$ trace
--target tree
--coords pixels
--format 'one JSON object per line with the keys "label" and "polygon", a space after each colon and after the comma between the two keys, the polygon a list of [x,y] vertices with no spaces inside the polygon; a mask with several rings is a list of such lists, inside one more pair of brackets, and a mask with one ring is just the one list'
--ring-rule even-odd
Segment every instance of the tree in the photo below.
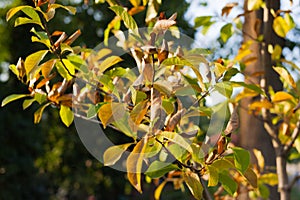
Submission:
{"label": "tree", "polygon": [[[27,109],[34,101],[41,105],[34,115],[35,124],[41,120],[44,109],[51,105],[58,108],[61,121],[69,127],[75,118],[95,122],[105,129],[111,128],[115,130],[109,137],[117,139],[117,143],[105,148],[103,159],[105,165],[112,165],[125,160],[128,180],[137,191],[142,192],[142,175],[158,184],[154,194],[157,200],[163,188],[168,182],[172,182],[175,188],[183,188],[185,184],[196,199],[211,198],[208,187],[212,188],[216,198],[224,195],[223,190],[229,195],[242,195],[242,184],[250,195],[268,197],[265,184],[276,184],[277,176],[273,173],[264,173],[264,162],[260,152],[256,150],[255,154],[258,159],[258,166],[250,164],[250,153],[244,149],[230,144],[231,136],[239,126],[237,107],[241,99],[251,96],[261,96],[261,100],[252,102],[249,108],[257,117],[261,116],[264,121],[264,126],[272,138],[277,157],[278,180],[282,199],[288,199],[292,184],[288,183],[285,167],[287,154],[296,142],[299,134],[297,116],[299,115],[295,106],[296,86],[288,71],[282,67],[274,67],[275,71],[284,79],[286,91],[276,92],[276,88],[266,88],[257,84],[232,81],[231,78],[238,73],[248,74],[243,65],[254,60],[249,51],[250,42],[246,40],[234,60],[207,61],[205,55],[210,53],[208,49],[193,48],[195,49],[184,48],[191,42],[178,32],[176,26],[176,14],[167,17],[164,13],[158,13],[158,1],[130,1],[131,5],[124,4],[120,5],[112,1],[108,1],[110,8],[116,15],[104,32],[104,45],[100,46],[98,51],[71,45],[81,33],[77,30],[69,37],[64,32],[50,31],[48,25],[59,7],[75,14],[74,8],[57,4],[52,1],[34,1],[34,6],[21,6],[13,8],[7,13],[7,21],[21,11],[27,16],[16,18],[14,25],[35,24],[36,28],[30,30],[33,34],[32,40],[43,44],[44,48],[29,55],[25,60],[19,59],[18,64],[9,66],[20,81],[27,85],[30,94],[17,94],[6,97],[2,102],[2,106],[15,100],[24,98],[23,107]],[[290,14],[285,11],[285,18],[273,13],[275,18],[272,25],[276,34],[282,37],[294,26]],[[210,145],[205,139],[209,132],[199,120],[209,121],[217,111],[221,117],[221,130],[216,129],[217,137]],[[208,107],[205,103],[205,99],[214,89],[226,97],[226,101],[214,107]],[[233,33],[233,23],[226,23],[221,30],[220,42],[226,43]],[[146,17],[147,28],[140,29],[133,17],[147,8]],[[280,61],[281,47],[267,45],[274,61]],[[209,27],[212,23],[210,16],[196,18],[196,26]],[[267,10],[268,6],[259,1],[251,1],[250,13],[262,7]],[[233,88],[244,86],[244,91],[235,98],[231,98]],[[223,14],[229,13],[236,4],[223,7]],[[212,68],[206,75],[200,72],[199,66]],[[280,119],[288,120],[281,129],[276,126]],[[264,47],[266,41],[259,37],[254,40]],[[230,112],[229,120],[225,120],[226,115],[227,105]],[[292,132],[283,127],[296,127]],[[115,37],[109,38],[111,32]],[[120,141],[119,133],[123,134]],[[287,110],[282,109],[288,105]],[[119,54],[114,54],[116,49]],[[233,66],[239,64],[239,68]],[[265,34],[269,33],[266,29]]]}

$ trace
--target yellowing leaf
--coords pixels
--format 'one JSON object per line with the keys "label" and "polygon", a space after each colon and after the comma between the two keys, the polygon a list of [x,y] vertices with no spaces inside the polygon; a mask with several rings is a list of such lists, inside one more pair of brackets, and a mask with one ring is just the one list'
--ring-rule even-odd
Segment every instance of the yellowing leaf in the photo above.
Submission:
{"label": "yellowing leaf", "polygon": [[126,150],[132,143],[126,143],[128,144],[117,145],[109,147],[104,153],[103,158],[104,164],[105,166],[109,166],[113,165],[120,159],[122,155]]}
{"label": "yellowing leaf", "polygon": [[147,112],[149,106],[150,104],[146,101],[145,101],[138,103],[132,110],[131,114],[130,112],[130,117],[134,123],[134,124],[139,125],[142,121]]}
{"label": "yellowing leaf", "polygon": [[272,102],[275,102],[273,103],[278,102],[292,100],[294,99],[294,97],[288,93],[283,91],[278,91],[280,92],[276,92],[272,98]]}
{"label": "yellowing leaf", "polygon": [[202,198],[203,187],[200,181],[199,176],[195,173],[188,171],[187,171],[183,174],[183,178],[185,182],[192,194],[197,200],[201,200]]}
{"label": "yellowing leaf", "polygon": [[278,16],[274,19],[273,24],[273,28],[276,34],[281,37],[285,37],[288,32],[295,27],[295,24],[293,20],[289,14],[287,13],[286,13],[284,18],[280,16]]}
{"label": "yellowing leaf", "polygon": [[222,42],[225,43],[226,43],[229,38],[233,35],[233,31],[234,31],[233,27],[231,23],[229,23],[225,25],[221,28],[220,33],[221,33],[220,36]]}
{"label": "yellowing leaf", "polygon": [[293,78],[290,74],[285,68],[281,67],[273,67],[274,70],[282,77],[283,81],[287,82],[289,85],[295,89],[296,89],[296,84]]}
{"label": "yellowing leaf", "polygon": [[41,62],[48,52],[48,50],[41,50],[39,51],[38,51],[28,56],[27,57],[25,60],[25,66],[26,74],[28,77],[29,73],[34,73],[30,71],[38,71],[38,69],[37,69],[40,62]]}
{"label": "yellowing leaf", "polygon": [[33,8],[30,6],[17,6],[19,7],[15,7],[9,10],[6,15],[6,20],[9,21],[16,13],[25,8]]}
{"label": "yellowing leaf", "polygon": [[29,94],[14,94],[7,96],[2,102],[1,107],[2,107],[9,103],[18,99],[19,99],[30,96]]}
{"label": "yellowing leaf", "polygon": [[144,156],[144,151],[146,146],[147,140],[145,139],[141,139],[136,145],[133,150],[129,155],[126,162],[127,170],[127,174],[129,182],[135,187],[135,189],[141,193],[142,193],[141,182],[141,173],[143,160]]}
{"label": "yellowing leaf", "polygon": [[256,10],[260,9],[263,4],[264,4],[263,0],[248,0],[247,9],[251,11],[252,10]]}
{"label": "yellowing leaf", "polygon": [[48,103],[44,105],[39,108],[34,114],[34,123],[39,123],[41,119],[42,115],[43,112],[46,107],[50,105],[50,103]]}
{"label": "yellowing leaf", "polygon": [[159,200],[160,198],[161,193],[163,189],[167,182],[166,180],[164,181],[155,189],[154,196],[155,200]]}
{"label": "yellowing leaf", "polygon": [[141,1],[142,0],[130,0],[130,2],[134,7],[138,7],[140,5]]}
{"label": "yellowing leaf", "polygon": [[70,126],[74,119],[74,115],[72,111],[69,107],[62,105],[61,104],[60,113],[59,111],[60,117],[61,119],[64,124],[68,127]]}
{"label": "yellowing leaf", "polygon": [[218,178],[219,180],[218,173],[218,172],[216,168],[212,166],[207,165],[209,166],[207,166],[208,170],[209,177],[208,181],[208,185],[209,187],[212,186],[216,186],[218,183]]}
{"label": "yellowing leaf", "polygon": [[258,149],[253,149],[253,152],[257,160],[260,170],[260,172],[263,172],[264,170],[265,165],[265,161],[263,156],[261,152],[262,151],[256,150]]}
{"label": "yellowing leaf", "polygon": [[100,119],[105,129],[107,125],[112,122],[115,121],[114,117],[114,113],[121,109],[122,110],[124,110],[123,104],[119,103],[107,103],[109,104],[105,104],[99,109],[98,116]]}
{"label": "yellowing leaf", "polygon": [[169,141],[173,142],[178,145],[182,147],[186,150],[191,153],[193,152],[190,142],[182,137],[179,133],[173,132],[164,131],[160,133],[160,137],[161,136],[164,138],[169,140]]}
{"label": "yellowing leaf", "polygon": [[118,56],[111,56],[107,58],[100,64],[99,68],[99,72],[101,73],[103,72],[110,67],[122,61],[124,61]]}
{"label": "yellowing leaf", "polygon": [[263,182],[264,183],[269,185],[274,186],[278,184],[278,178],[277,174],[273,173],[266,173],[268,174],[264,174],[259,177],[259,181]]}
{"label": "yellowing leaf", "polygon": [[256,101],[249,105],[249,110],[254,110],[263,108],[268,109],[272,108],[273,106],[273,104],[267,100],[263,100],[261,101]]}

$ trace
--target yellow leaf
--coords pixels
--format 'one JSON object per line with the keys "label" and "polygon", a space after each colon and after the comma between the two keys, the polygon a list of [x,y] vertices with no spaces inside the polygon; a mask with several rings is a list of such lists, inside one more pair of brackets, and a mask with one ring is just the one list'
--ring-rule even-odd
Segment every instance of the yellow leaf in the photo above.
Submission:
{"label": "yellow leaf", "polygon": [[122,59],[118,56],[111,56],[107,58],[100,64],[99,68],[99,72],[101,73],[103,72],[110,67],[122,61]]}
{"label": "yellow leaf", "polygon": [[207,166],[209,175],[208,184],[209,188],[211,186],[216,186],[218,184],[219,178],[217,169],[215,167],[211,166],[207,165],[209,166]]}
{"label": "yellow leaf", "polygon": [[283,79],[285,81],[291,86],[295,89],[296,89],[296,84],[293,78],[290,74],[285,68],[281,67],[273,67],[273,68]]}
{"label": "yellow leaf", "polygon": [[202,199],[202,196],[203,188],[198,175],[195,173],[188,171],[187,171],[183,174],[183,178],[185,182],[192,194],[195,198],[195,199],[200,200]]}
{"label": "yellow leaf", "polygon": [[273,104],[267,100],[261,100],[263,101],[259,101],[253,102],[253,103],[249,105],[249,109],[252,110],[254,110],[264,108],[269,109],[273,107]]}
{"label": "yellow leaf", "polygon": [[283,91],[278,91],[280,92],[276,92],[273,97],[272,100],[272,102],[275,102],[273,103],[278,102],[292,100],[294,99],[294,97],[288,93]]}
{"label": "yellow leaf", "polygon": [[117,103],[113,102],[111,103],[105,104],[99,109],[98,116],[100,119],[105,129],[108,124],[113,122],[118,118],[120,118],[119,113],[116,112],[120,112],[124,111],[124,108],[122,103]]}
{"label": "yellow leaf", "polygon": [[109,166],[113,165],[120,159],[122,155],[126,150],[132,143],[127,143],[125,144],[112,146],[107,149],[104,153],[103,158],[104,164],[105,166]]}
{"label": "yellow leaf", "polygon": [[278,178],[277,174],[273,173],[266,173],[268,174],[264,174],[259,177],[259,180],[264,183],[269,185],[274,186],[278,184]]}
{"label": "yellow leaf", "polygon": [[135,187],[135,189],[141,193],[142,193],[141,182],[141,174],[142,166],[144,155],[145,148],[146,146],[147,140],[148,139],[144,138],[137,143],[133,150],[129,155],[126,162],[127,170],[127,174],[129,182]]}
{"label": "yellow leaf", "polygon": [[154,196],[155,200],[159,200],[160,198],[161,193],[163,189],[167,182],[166,180],[164,181],[155,189]]}
{"label": "yellow leaf", "polygon": [[257,160],[260,170],[260,172],[263,172],[265,164],[264,156],[262,155],[261,151],[257,150],[258,149],[253,149],[253,152]]}

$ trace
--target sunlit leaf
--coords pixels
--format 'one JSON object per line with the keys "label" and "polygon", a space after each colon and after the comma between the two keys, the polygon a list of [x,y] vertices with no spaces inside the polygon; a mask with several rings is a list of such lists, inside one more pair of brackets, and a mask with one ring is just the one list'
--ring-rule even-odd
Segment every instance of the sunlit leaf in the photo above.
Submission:
{"label": "sunlit leaf", "polygon": [[296,89],[296,84],[293,78],[290,74],[285,68],[281,67],[273,67],[274,70],[281,76],[283,80],[289,84],[289,85],[295,89]]}
{"label": "sunlit leaf", "polygon": [[40,92],[42,93],[36,92],[34,96],[34,99],[40,104],[44,103],[47,99],[47,95],[48,94],[44,93]]}
{"label": "sunlit leaf", "polygon": [[159,33],[167,31],[170,27],[176,24],[176,21],[175,20],[165,19],[161,19],[163,20],[158,20],[155,24],[153,28],[153,32],[155,33]]}
{"label": "sunlit leaf", "polygon": [[25,62],[25,68],[27,76],[32,73],[33,77],[35,73],[39,71],[40,67],[38,66],[40,62],[41,62],[48,52],[48,50],[40,50],[26,57]]}
{"label": "sunlit leaf", "polygon": [[23,105],[23,110],[24,110],[30,106],[33,105],[31,104],[37,100],[34,99],[25,99],[23,102],[22,107]]}
{"label": "sunlit leaf", "polygon": [[149,22],[157,16],[159,9],[159,4],[157,0],[143,0],[143,4],[144,6],[148,3],[145,21],[148,23]]}
{"label": "sunlit leaf", "polygon": [[146,139],[141,139],[136,145],[133,150],[129,155],[126,162],[127,170],[127,175],[128,179],[132,186],[134,186],[136,190],[142,193],[141,182],[141,173],[144,155],[145,145],[146,147],[145,143],[147,143]]}
{"label": "sunlit leaf", "polygon": [[119,6],[113,6],[109,8],[115,12],[117,16],[121,17],[124,22],[125,26],[129,29],[133,31],[136,35],[139,35],[138,31],[138,27],[135,21],[132,16],[128,14],[128,13],[123,7]]}
{"label": "sunlit leaf", "polygon": [[253,152],[257,160],[258,164],[259,167],[261,172],[263,172],[265,166],[265,162],[264,157],[261,151],[257,150],[258,149],[253,149]]}
{"label": "sunlit leaf", "polygon": [[9,21],[16,13],[25,8],[34,9],[30,6],[20,6],[12,8],[7,12],[6,16],[6,20]]}
{"label": "sunlit leaf", "polygon": [[22,98],[30,96],[29,94],[14,94],[7,96],[2,102],[1,107],[2,107],[11,102]]}
{"label": "sunlit leaf", "polygon": [[229,23],[225,25],[221,28],[220,33],[220,37],[222,41],[222,42],[226,43],[229,38],[233,35],[233,31],[234,31],[233,27],[231,23]]}
{"label": "sunlit leaf", "polygon": [[139,103],[132,109],[132,110],[130,114],[130,117],[132,121],[133,121],[135,125],[139,125],[142,121],[148,110],[148,108],[150,105],[151,104],[147,101],[143,101]]}
{"label": "sunlit leaf", "polygon": [[276,34],[281,37],[285,37],[288,32],[295,27],[295,24],[291,16],[287,13],[286,13],[284,17],[278,16],[274,19],[273,24],[273,28]]}
{"label": "sunlit leaf", "polygon": [[31,19],[27,17],[18,17],[15,21],[15,22],[14,26],[16,27],[21,25],[30,24],[35,24],[40,25],[43,29],[43,26],[40,21],[36,21]]}
{"label": "sunlit leaf", "polygon": [[225,16],[223,15],[228,16],[229,15],[233,7],[237,6],[239,4],[236,2],[232,3],[227,3],[225,7],[222,8],[222,14],[220,15]]}
{"label": "sunlit leaf", "polygon": [[106,104],[104,101],[103,103],[99,103],[95,105],[92,104],[92,106],[91,104],[87,112],[87,117],[90,118],[95,117],[97,114],[102,105]]}
{"label": "sunlit leaf", "polygon": [[266,173],[268,174],[264,174],[259,177],[259,181],[260,181],[271,186],[274,186],[278,184],[278,175],[275,173]]}
{"label": "sunlit leaf", "polygon": [[118,56],[111,56],[107,58],[103,61],[101,63],[99,67],[99,72],[101,73],[103,72],[110,67],[122,61],[124,61]]}
{"label": "sunlit leaf", "polygon": [[294,97],[288,93],[283,91],[278,91],[280,92],[276,92],[272,98],[272,102],[278,102],[292,100],[294,99]]}
{"label": "sunlit leaf", "polygon": [[106,150],[103,155],[103,159],[105,167],[106,166],[111,166],[115,164],[121,157],[122,155],[132,143],[127,143],[125,144],[112,146],[107,149]]}
{"label": "sunlit leaf", "polygon": [[250,155],[249,151],[246,150],[242,148],[238,147],[232,147],[232,149],[234,153],[234,162],[237,169],[240,170],[243,174],[246,171],[249,166],[250,162]]}
{"label": "sunlit leaf", "polygon": [[156,161],[152,162],[148,168],[145,173],[146,175],[152,178],[159,178],[166,174],[167,173],[174,170],[178,170],[180,168],[176,165],[171,163],[167,163],[155,160]]}
{"label": "sunlit leaf", "polygon": [[195,173],[188,171],[187,171],[183,174],[183,178],[185,182],[192,194],[197,200],[201,200],[202,198],[203,187],[200,181],[200,180],[199,176]]}
{"label": "sunlit leaf", "polygon": [[190,141],[187,140],[182,137],[179,133],[173,132],[164,131],[160,133],[160,137],[161,136],[166,139],[167,139],[172,142],[179,145],[180,146],[189,152],[192,153],[192,149],[191,146]]}
{"label": "sunlit leaf", "polygon": [[224,171],[222,170],[228,171],[229,169],[233,169],[236,167],[228,160],[224,159],[220,159],[215,161],[210,165],[219,171]]}
{"label": "sunlit leaf", "polygon": [[63,62],[60,61],[55,63],[55,65],[60,75],[67,80],[71,80],[73,77],[75,72],[75,68],[73,64],[68,60],[67,59],[63,59]]}
{"label": "sunlit leaf", "polygon": [[51,4],[49,8],[48,9],[52,8],[55,9],[60,8],[64,9],[74,15],[76,14],[76,8],[72,6],[66,6],[59,4]]}
{"label": "sunlit leaf", "polygon": [[207,166],[209,176],[208,183],[209,188],[211,186],[216,186],[218,184],[219,180],[218,172],[216,168],[212,166],[207,165],[209,166]]}
{"label": "sunlit leaf", "polygon": [[130,2],[134,7],[138,7],[140,5],[141,1],[142,0],[130,0]]}
{"label": "sunlit leaf", "polygon": [[232,94],[233,89],[231,83],[226,81],[221,82],[217,83],[214,87],[216,91],[217,90],[219,93],[228,98],[230,98]]}
{"label": "sunlit leaf", "polygon": [[98,116],[100,119],[105,129],[107,125],[112,122],[115,121],[114,117],[116,117],[117,118],[121,116],[117,116],[116,112],[124,110],[123,104],[121,103],[117,103],[111,102],[113,103],[109,103],[105,104],[99,109]]}
{"label": "sunlit leaf", "polygon": [[264,3],[264,1],[262,0],[248,0],[247,3],[248,3],[247,5],[247,9],[250,10],[257,10],[261,8],[261,7]]}
{"label": "sunlit leaf", "polygon": [[297,149],[297,150],[300,155],[300,136],[298,136],[297,139],[296,139],[294,144],[296,149]]}
{"label": "sunlit leaf", "polygon": [[224,81],[228,81],[237,74],[241,72],[239,70],[235,68],[230,68],[232,69],[227,70],[224,75],[223,80]]}
{"label": "sunlit leaf", "polygon": [[59,114],[61,119],[64,124],[68,127],[70,126],[74,119],[74,114],[70,108],[66,106],[62,105],[61,106]]}
{"label": "sunlit leaf", "polygon": [[44,105],[39,108],[34,114],[34,123],[39,123],[41,119],[43,112],[46,107],[50,105],[50,103],[48,103]]}
{"label": "sunlit leaf", "polygon": [[155,190],[154,192],[154,196],[155,200],[159,200],[160,198],[161,193],[165,185],[166,185],[167,181],[163,181]]}

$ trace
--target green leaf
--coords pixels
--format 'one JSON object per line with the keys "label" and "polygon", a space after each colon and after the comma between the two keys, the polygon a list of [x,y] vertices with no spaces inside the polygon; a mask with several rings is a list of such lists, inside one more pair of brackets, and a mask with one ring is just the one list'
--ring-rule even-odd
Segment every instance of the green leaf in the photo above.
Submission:
{"label": "green leaf", "polygon": [[121,157],[122,155],[132,143],[126,143],[128,144],[117,145],[109,147],[104,153],[103,157],[104,165],[107,166],[111,166],[115,164]]}
{"label": "green leaf", "polygon": [[164,131],[160,133],[160,136],[180,146],[189,152],[192,153],[192,149],[191,146],[190,141],[183,138],[179,133],[173,132]]}
{"label": "green leaf", "polygon": [[262,89],[258,86],[254,84],[248,84],[244,82],[239,82],[231,81],[231,82],[233,85],[234,88],[237,84],[237,86],[242,86],[255,92],[258,94],[264,95],[264,93]]}
{"label": "green leaf", "polygon": [[103,61],[102,62],[99,67],[99,73],[102,73],[103,72],[110,67],[124,60],[122,59],[118,56],[111,56],[107,58]]}
{"label": "green leaf", "polygon": [[235,68],[232,68],[230,69],[229,70],[225,72],[223,79],[223,81],[228,81],[234,76],[239,73],[241,72],[239,70]]}
{"label": "green leaf", "polygon": [[235,167],[229,160],[225,159],[220,159],[215,161],[210,165],[215,168],[219,171],[225,171],[223,170],[228,171],[230,169],[234,169]]}
{"label": "green leaf", "polygon": [[32,103],[36,101],[34,98],[32,99],[25,99],[23,102],[22,107],[23,105],[23,110],[24,110],[30,106],[32,105]]}
{"label": "green leaf", "polygon": [[169,163],[167,163],[159,161],[155,160],[157,161],[152,162],[145,173],[145,174],[151,178],[159,178],[166,174],[167,173],[174,170],[178,170],[179,169],[177,165]]}
{"label": "green leaf", "polygon": [[90,105],[88,110],[87,113],[87,118],[91,118],[96,116],[98,112],[102,105],[106,104],[106,102],[101,102],[103,103],[99,103],[95,105]]}
{"label": "green leaf", "polygon": [[127,176],[129,181],[135,188],[135,189],[141,193],[142,193],[141,182],[141,177],[142,165],[144,156],[143,155],[147,141],[144,141],[147,139],[141,139],[136,145],[133,150],[129,155],[126,162],[127,170]]}
{"label": "green leaf", "polygon": [[299,135],[295,141],[295,147],[300,155],[300,137]]}
{"label": "green leaf", "polygon": [[31,75],[30,79],[32,79],[39,70],[40,69],[38,65],[39,65],[40,61],[41,62],[48,52],[48,50],[40,50],[28,56],[27,57],[25,60],[24,64],[25,64],[26,75],[29,76],[29,74]]}
{"label": "green leaf", "polygon": [[211,20],[212,18],[212,16],[201,16],[196,18],[195,17],[194,24],[195,22],[194,28],[202,27],[202,34],[204,34],[205,35],[208,31],[211,26],[212,25],[216,22]]}
{"label": "green leaf", "polygon": [[34,100],[35,100],[40,104],[44,103],[47,99],[47,94],[45,93],[35,93],[34,96]]}
{"label": "green leaf", "polygon": [[14,94],[7,96],[2,102],[1,107],[2,107],[9,103],[18,99],[19,99],[30,96],[29,94]]}
{"label": "green leaf", "polygon": [[142,101],[146,99],[147,97],[146,93],[143,92],[135,89],[134,87],[130,87],[132,101],[134,105],[135,105]]}
{"label": "green leaf", "polygon": [[74,119],[74,114],[70,108],[66,106],[62,105],[61,106],[59,114],[61,119],[64,124],[68,127],[70,126]]}
{"label": "green leaf", "polygon": [[229,23],[225,25],[221,28],[220,33],[220,37],[222,42],[226,43],[229,38],[233,35],[233,31],[234,31],[233,27],[231,23]]}
{"label": "green leaf", "polygon": [[21,11],[24,13],[34,21],[38,22],[40,26],[42,26],[40,18],[38,14],[34,9],[33,7],[24,7]]}
{"label": "green leaf", "polygon": [[144,153],[146,158],[150,158],[158,154],[162,148],[162,146],[159,142],[158,143],[154,137],[150,137],[146,145]]}
{"label": "green leaf", "polygon": [[218,184],[219,180],[218,172],[216,168],[212,166],[207,165],[209,166],[207,166],[208,170],[209,177],[208,181],[208,185],[209,187],[212,186],[216,186]]}
{"label": "green leaf", "polygon": [[237,190],[238,186],[236,182],[227,174],[229,172],[223,172],[225,173],[220,173],[219,176],[219,180],[221,183],[224,189],[231,195],[233,195]]}
{"label": "green leaf", "polygon": [[119,6],[113,6],[109,8],[115,12],[117,16],[121,17],[124,22],[125,26],[129,29],[133,31],[134,34],[139,35],[138,28],[137,24],[131,15],[128,14],[128,13],[123,7]]}
{"label": "green leaf", "polygon": [[285,68],[281,67],[273,67],[274,70],[282,77],[283,81],[284,81],[289,84],[289,85],[295,89],[297,88],[295,87],[297,87],[295,82],[293,78],[290,74]]}
{"label": "green leaf", "polygon": [[34,114],[34,122],[35,124],[40,122],[44,109],[51,104],[50,102],[46,104],[45,104],[38,109]]}
{"label": "green leaf", "polygon": [[163,99],[162,102],[162,106],[167,114],[168,115],[173,113],[175,108],[173,102],[168,99]]}
{"label": "green leaf", "polygon": [[268,199],[270,194],[269,188],[265,185],[263,184],[259,184],[259,192],[262,198],[264,199]]}
{"label": "green leaf", "polygon": [[230,98],[232,94],[233,89],[231,83],[227,81],[225,81],[217,83],[214,87],[219,93],[228,98]]}
{"label": "green leaf", "polygon": [[248,169],[250,162],[250,155],[249,151],[246,150],[242,148],[238,147],[232,147],[232,149],[234,153],[234,162],[237,169],[239,170],[243,173]]}
{"label": "green leaf", "polygon": [[192,194],[195,198],[195,199],[200,200],[202,199],[203,187],[200,181],[199,176],[195,173],[188,171],[183,174],[183,178],[185,182]]}

